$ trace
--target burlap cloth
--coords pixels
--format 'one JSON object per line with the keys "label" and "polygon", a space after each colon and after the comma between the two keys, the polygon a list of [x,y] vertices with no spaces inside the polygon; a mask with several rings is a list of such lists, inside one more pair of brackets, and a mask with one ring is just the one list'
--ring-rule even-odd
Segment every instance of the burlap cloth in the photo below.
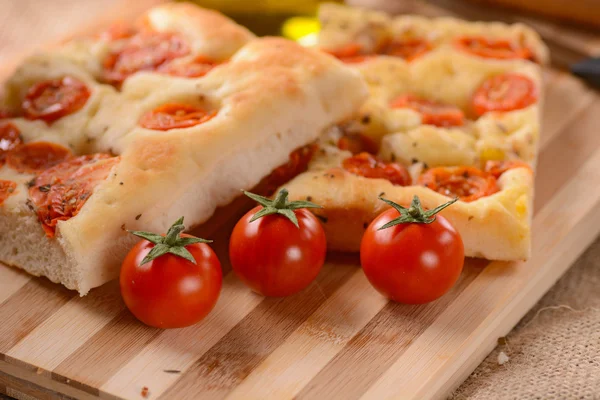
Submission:
{"label": "burlap cloth", "polygon": [[450,398],[457,399],[600,399],[600,238],[575,262],[575,264],[520,322],[506,338],[499,340],[499,345],[455,392]]}
{"label": "burlap cloth", "polygon": [[[455,392],[450,398],[460,399],[600,399],[600,240],[597,240],[555,286],[543,298]],[[119,0],[0,0],[0,61],[6,61],[32,46],[69,32],[72,21],[82,22]]]}

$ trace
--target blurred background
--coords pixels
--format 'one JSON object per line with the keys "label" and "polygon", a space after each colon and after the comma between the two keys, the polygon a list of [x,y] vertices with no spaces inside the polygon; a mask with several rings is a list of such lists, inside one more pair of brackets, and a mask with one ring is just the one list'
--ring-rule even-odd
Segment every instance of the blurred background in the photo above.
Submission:
{"label": "blurred background", "polygon": [[[499,20],[509,22],[524,22],[535,28],[550,45],[555,65],[565,66],[600,52],[600,1],[595,0],[422,0],[346,0],[348,4],[385,10],[391,13],[415,13],[433,16],[442,14],[455,15],[468,19],[481,20]],[[19,54],[30,52],[32,48],[74,32],[89,30],[92,25],[102,25],[120,15],[125,18],[160,0],[0,0],[0,63],[9,63]],[[273,35],[282,34],[296,38],[315,29],[317,25],[313,19],[319,0],[193,0],[197,4],[211,8],[218,9],[260,35],[269,34]],[[122,9],[122,13],[114,12]]]}

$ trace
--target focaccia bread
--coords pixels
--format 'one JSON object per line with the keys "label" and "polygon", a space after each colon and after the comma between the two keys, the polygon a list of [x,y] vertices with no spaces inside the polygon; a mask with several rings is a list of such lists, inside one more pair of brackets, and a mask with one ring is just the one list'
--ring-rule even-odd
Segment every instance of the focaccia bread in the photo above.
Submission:
{"label": "focaccia bread", "polygon": [[541,64],[547,61],[547,50],[535,32],[522,25],[471,23],[448,18],[430,19],[414,16],[390,17],[382,13],[325,3],[320,12],[322,26],[318,46],[360,71],[369,86],[370,97],[357,114],[323,135],[308,170],[285,185],[293,199],[308,199],[324,207],[313,211],[322,218],[330,250],[358,251],[363,233],[371,221],[388,206],[379,200],[380,196],[407,206],[417,194],[425,208],[433,208],[455,197],[459,198],[458,202],[442,211],[462,235],[466,256],[503,260],[527,259],[530,253],[533,182],[540,128],[540,108],[542,97]]}
{"label": "focaccia bread", "polygon": [[[245,30],[213,12],[182,4],[171,4],[150,11],[143,19],[142,30],[150,24],[170,36],[171,28],[191,39],[194,55],[220,61],[199,74],[165,73],[180,56],[143,68],[134,68],[121,80],[106,79],[106,64],[100,63],[101,73],[90,67],[95,49],[80,50],[86,46],[102,46],[103,37],[77,43],[79,54],[68,56],[70,43],[60,52],[41,55],[26,62],[9,82],[11,96],[5,103],[10,107],[1,114],[0,133],[7,143],[0,152],[3,161],[0,173],[0,261],[48,278],[82,294],[118,276],[121,260],[137,239],[126,230],[166,231],[174,219],[184,216],[188,227],[207,221],[217,206],[225,205],[239,195],[241,189],[250,189],[277,167],[286,162],[291,152],[317,139],[319,132],[353,114],[367,96],[367,88],[359,74],[327,54],[278,38],[252,39]],[[44,79],[64,79],[63,73],[79,77],[92,95],[82,98],[80,86],[59,85],[43,95],[44,111],[59,97],[68,99],[69,109],[63,110],[51,122],[25,114],[24,104],[31,95],[31,88]],[[43,72],[37,66],[38,59],[62,69]],[[109,47],[130,39],[139,33],[110,41]],[[25,149],[42,147],[44,156]],[[209,17],[214,21],[206,25],[194,23]],[[231,41],[219,44],[223,37]]]}

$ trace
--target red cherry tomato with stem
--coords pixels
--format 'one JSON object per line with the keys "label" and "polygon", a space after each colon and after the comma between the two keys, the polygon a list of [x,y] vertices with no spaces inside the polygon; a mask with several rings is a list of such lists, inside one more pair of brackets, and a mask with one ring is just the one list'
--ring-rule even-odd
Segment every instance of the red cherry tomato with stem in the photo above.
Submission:
{"label": "red cherry tomato with stem", "polygon": [[287,201],[288,191],[282,188],[274,200],[247,192],[245,194],[260,204],[241,218],[234,228],[230,241],[229,251],[232,267],[237,276],[254,291],[265,296],[280,297],[292,295],[302,290],[314,281],[324,264],[326,252],[326,240],[324,231],[319,221],[307,208],[320,207],[307,201]]}
{"label": "red cherry tomato with stem", "polygon": [[455,199],[432,210],[424,211],[416,195],[408,209],[385,199],[379,198],[393,207],[382,213],[368,226],[361,243],[360,255],[362,268],[370,283],[383,295],[394,301],[407,304],[420,304],[430,302],[440,297],[452,288],[460,276],[464,262],[464,247],[460,235],[444,217],[435,214],[455,202]]}
{"label": "red cherry tomato with stem", "polygon": [[136,318],[147,325],[159,328],[179,328],[192,325],[203,319],[214,307],[218,299],[222,285],[222,272],[220,263],[215,253],[206,243],[210,241],[179,233],[184,230],[183,217],[176,221],[165,235],[136,231],[131,233],[144,239],[135,245],[123,261],[120,277],[121,292],[126,305]]}

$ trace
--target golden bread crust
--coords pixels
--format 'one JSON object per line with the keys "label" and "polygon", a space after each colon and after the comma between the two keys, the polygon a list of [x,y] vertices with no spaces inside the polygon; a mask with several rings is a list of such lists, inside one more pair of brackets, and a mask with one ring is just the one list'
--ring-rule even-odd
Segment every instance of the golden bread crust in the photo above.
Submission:
{"label": "golden bread crust", "polygon": [[[291,199],[297,200],[309,198],[317,204],[323,206],[323,210],[316,210],[315,214],[320,215],[327,237],[329,249],[352,252],[359,251],[361,238],[367,226],[380,213],[389,207],[377,198],[381,196],[405,206],[409,205],[414,195],[418,195],[424,207],[431,209],[450,200],[450,198],[425,187],[417,186],[394,186],[389,181],[381,179],[370,179],[354,175],[341,168],[333,168],[328,170],[310,171],[300,175],[284,186],[289,190]],[[499,180],[500,192],[469,203],[459,201],[441,212],[460,233],[464,243],[466,256],[500,260],[526,260],[530,254],[530,226],[533,176],[528,168],[518,168],[506,172]]]}

